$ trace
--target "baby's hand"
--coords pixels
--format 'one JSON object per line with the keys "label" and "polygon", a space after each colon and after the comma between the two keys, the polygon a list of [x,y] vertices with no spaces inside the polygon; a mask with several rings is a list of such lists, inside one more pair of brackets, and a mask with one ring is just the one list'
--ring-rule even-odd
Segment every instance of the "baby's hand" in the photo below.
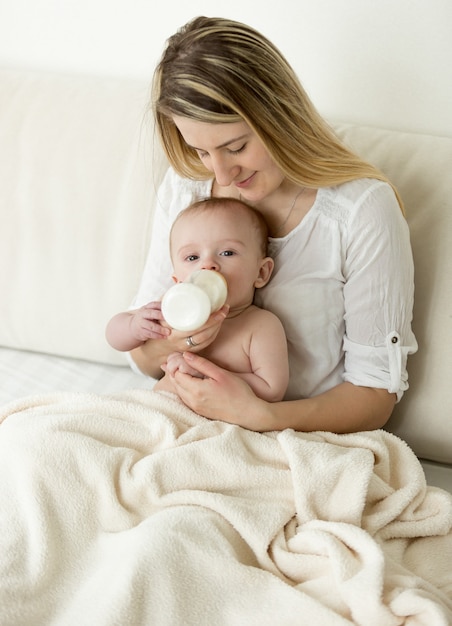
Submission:
{"label": "baby's hand", "polygon": [[168,356],[166,364],[162,365],[162,369],[168,374],[172,377],[177,371],[199,378],[203,378],[203,376],[200,372],[189,366],[183,357],[182,352],[173,352]]}
{"label": "baby's hand", "polygon": [[161,311],[161,302],[151,302],[134,311],[130,319],[130,330],[134,338],[143,342],[149,339],[160,339],[168,337],[170,330],[165,323]]}

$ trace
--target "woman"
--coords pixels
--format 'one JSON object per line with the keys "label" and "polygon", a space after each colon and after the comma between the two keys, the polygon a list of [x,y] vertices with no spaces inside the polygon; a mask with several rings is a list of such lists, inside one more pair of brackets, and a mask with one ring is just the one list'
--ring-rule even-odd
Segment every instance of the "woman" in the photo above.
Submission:
{"label": "woman", "polygon": [[[182,400],[201,415],[261,431],[291,428],[301,431],[326,430],[340,433],[380,428],[387,422],[395,404],[407,388],[406,356],[418,349],[411,328],[413,300],[413,268],[408,229],[397,193],[381,173],[343,147],[316,111],[286,60],[266,38],[247,26],[227,19],[197,17],[170,38],[154,77],[153,108],[161,141],[172,166],[159,191],[159,200],[148,261],[134,307],[141,307],[149,339],[130,354],[140,371],[157,378],[169,353],[184,350],[187,364],[206,378],[192,377],[180,370],[174,374],[174,383]],[[195,354],[214,341],[228,310],[213,315],[202,329],[190,335],[169,330],[163,324],[158,300],[168,287],[167,277],[171,275],[168,247],[168,231],[180,207],[207,195],[242,198],[262,212],[269,226],[271,254],[276,262],[272,282],[258,293],[256,303],[280,316],[287,334],[290,364],[290,382],[284,402],[270,403],[260,400],[242,380]]]}

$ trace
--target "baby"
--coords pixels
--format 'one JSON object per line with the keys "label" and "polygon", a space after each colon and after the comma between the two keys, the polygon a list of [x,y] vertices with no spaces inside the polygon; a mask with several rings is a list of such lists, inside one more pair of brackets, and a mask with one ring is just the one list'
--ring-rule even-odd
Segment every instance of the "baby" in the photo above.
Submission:
{"label": "baby", "polygon": [[[283,399],[288,383],[289,373],[286,337],[281,322],[273,313],[259,308],[253,304],[255,289],[265,286],[270,279],[275,263],[267,254],[268,230],[264,219],[260,213],[243,202],[232,198],[210,198],[193,204],[179,214],[174,223],[170,235],[170,249],[175,282],[185,281],[195,270],[206,269],[220,272],[227,282],[227,301],[229,311],[214,341],[203,349],[197,349],[196,335],[201,329],[191,332],[187,338],[187,346],[211,361],[241,377],[253,390],[256,395],[268,401],[277,401]],[[137,338],[126,336],[133,333],[130,318],[139,311],[116,315],[115,332],[107,330],[107,338],[113,347],[121,350],[127,344],[131,350],[142,342]],[[164,367],[165,375],[155,384],[154,390],[174,392],[172,377],[177,369],[196,375],[196,371],[190,371],[180,351],[170,354]],[[118,328],[118,317],[125,320]]]}

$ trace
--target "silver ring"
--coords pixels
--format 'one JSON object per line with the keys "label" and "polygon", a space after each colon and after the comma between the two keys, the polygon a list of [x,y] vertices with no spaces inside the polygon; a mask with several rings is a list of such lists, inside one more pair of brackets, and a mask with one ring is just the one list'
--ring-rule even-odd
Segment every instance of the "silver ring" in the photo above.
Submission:
{"label": "silver ring", "polygon": [[186,343],[188,347],[194,347],[198,346],[198,344],[194,342],[192,336],[190,336],[186,338]]}

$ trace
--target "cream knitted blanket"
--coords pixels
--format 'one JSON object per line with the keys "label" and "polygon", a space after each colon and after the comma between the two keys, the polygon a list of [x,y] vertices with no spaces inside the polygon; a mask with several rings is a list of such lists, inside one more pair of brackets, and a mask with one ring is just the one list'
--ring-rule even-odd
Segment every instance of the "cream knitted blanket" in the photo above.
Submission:
{"label": "cream knitted blanket", "polygon": [[110,396],[63,394],[33,397],[3,407],[0,435],[0,626],[230,626],[348,625],[379,626],[417,625],[444,626],[452,625],[452,497],[442,490],[426,487],[422,468],[407,444],[383,431],[344,435],[286,432],[261,434],[197,416],[169,395],[151,391],[133,391]]}

